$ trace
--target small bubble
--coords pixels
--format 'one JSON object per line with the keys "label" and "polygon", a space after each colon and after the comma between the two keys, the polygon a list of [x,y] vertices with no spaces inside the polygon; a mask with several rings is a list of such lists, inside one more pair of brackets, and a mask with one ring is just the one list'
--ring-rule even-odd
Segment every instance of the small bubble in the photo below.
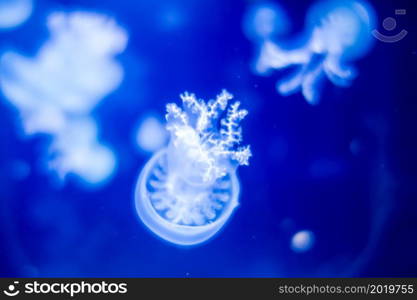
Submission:
{"label": "small bubble", "polygon": [[308,230],[303,230],[298,232],[292,237],[291,244],[291,249],[295,252],[299,253],[309,251],[313,246],[315,242],[315,237],[313,232]]}

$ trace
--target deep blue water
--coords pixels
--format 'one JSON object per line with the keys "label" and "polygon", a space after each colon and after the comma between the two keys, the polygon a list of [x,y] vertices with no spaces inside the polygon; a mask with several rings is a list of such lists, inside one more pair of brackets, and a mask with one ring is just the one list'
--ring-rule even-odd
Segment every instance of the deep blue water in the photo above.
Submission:
{"label": "deep blue water", "polygon": [[[64,185],[57,185],[42,167],[42,153],[50,141],[47,135],[22,136],[18,112],[0,95],[0,276],[131,277],[197,277],[410,276],[417,275],[417,68],[417,16],[413,1],[372,1],[379,22],[399,8],[407,9],[407,15],[398,17],[398,26],[409,32],[403,40],[390,44],[376,41],[369,53],[357,62],[358,76],[350,87],[342,88],[325,83],[321,103],[315,106],[307,104],[300,93],[283,98],[275,91],[275,82],[283,73],[276,72],[268,78],[251,73],[250,64],[255,54],[255,47],[242,31],[242,19],[249,6],[249,1],[203,1],[199,0],[117,1],[104,0],[78,1],[44,1],[36,1],[34,13],[25,24],[13,30],[0,32],[0,52],[12,49],[32,57],[48,36],[44,20],[51,11],[82,9],[111,14],[129,33],[128,47],[118,58],[126,73],[120,87],[101,102],[92,113],[100,126],[100,139],[112,147],[118,159],[118,168],[112,179],[101,188],[85,188],[71,175]],[[137,151],[131,137],[138,120],[152,112],[163,118],[166,102],[178,101],[178,95],[186,90],[206,99],[212,98],[226,87],[250,113],[242,124],[245,145],[250,143],[253,155],[249,167],[240,167],[238,172],[241,185],[240,206],[221,232],[208,242],[194,247],[179,247],[160,240],[147,230],[135,213],[133,192],[139,172],[150,156]],[[312,1],[282,1],[291,17],[295,33],[303,30],[305,14]],[[301,230],[311,230],[316,238],[311,250],[301,253],[294,252],[290,246],[292,235]],[[23,179],[13,176],[17,162],[22,162],[31,169]]]}

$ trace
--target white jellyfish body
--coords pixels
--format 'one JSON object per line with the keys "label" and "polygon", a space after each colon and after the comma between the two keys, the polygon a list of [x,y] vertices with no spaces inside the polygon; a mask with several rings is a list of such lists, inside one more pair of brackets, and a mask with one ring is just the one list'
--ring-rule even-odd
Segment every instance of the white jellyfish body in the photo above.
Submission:
{"label": "white jellyfish body", "polygon": [[[307,16],[307,29],[304,35],[293,40],[304,41],[296,46],[294,42],[282,39],[282,37],[269,37],[262,40],[260,44],[260,53],[255,66],[255,71],[259,74],[268,74],[273,70],[281,69],[296,66],[296,71],[288,77],[278,82],[277,87],[278,92],[283,95],[288,95],[300,90],[309,104],[317,104],[320,97],[320,81],[326,77],[334,84],[338,86],[348,86],[356,75],[356,71],[352,65],[353,61],[365,54],[369,49],[373,40],[371,34],[374,22],[373,11],[370,6],[361,1],[348,0],[332,1],[321,1],[311,8]],[[289,43],[294,46],[288,47]]]}
{"label": "white jellyfish body", "polygon": [[241,140],[241,131],[239,123],[248,112],[239,109],[239,102],[231,105],[225,118],[220,121],[221,126],[219,131],[217,125],[220,115],[226,108],[231,95],[224,91],[216,99],[207,103],[196,99],[194,95],[186,94],[182,95],[183,110],[174,104],[167,104],[167,128],[172,136],[168,146],[154,155],[141,172],[136,188],[135,201],[137,212],[143,223],[154,233],[165,240],[178,245],[194,245],[206,241],[222,228],[238,205],[239,189],[239,183],[236,174],[237,165],[247,165],[251,154],[249,146],[243,147],[237,147]]}
{"label": "white jellyfish body", "polygon": [[168,134],[164,126],[161,121],[157,118],[150,115],[143,119],[139,125],[135,132],[135,141],[138,149],[142,152],[154,153],[162,148],[166,145],[168,138]]}
{"label": "white jellyfish body", "polygon": [[32,13],[33,9],[33,0],[0,0],[0,30],[5,30],[12,29],[19,26],[25,22],[29,18]]}
{"label": "white jellyfish body", "polygon": [[101,143],[98,138],[98,127],[91,113],[100,101],[119,86],[123,78],[123,68],[113,57],[123,51],[126,46],[127,34],[112,18],[98,13],[76,11],[71,13],[54,12],[49,15],[47,21],[50,37],[41,47],[35,57],[26,57],[11,50],[1,55],[0,62],[0,85],[5,96],[21,116],[24,133],[30,135],[41,133],[52,136],[46,164],[62,181],[69,174],[74,174],[85,183],[93,185],[105,182],[113,173],[117,164],[115,155],[111,149]]}
{"label": "white jellyfish body", "polygon": [[286,33],[289,27],[289,21],[285,12],[277,3],[270,3],[266,2],[264,3],[259,3],[252,5],[247,13],[246,13],[243,24],[243,29],[247,37],[255,42],[260,40],[269,38]]}

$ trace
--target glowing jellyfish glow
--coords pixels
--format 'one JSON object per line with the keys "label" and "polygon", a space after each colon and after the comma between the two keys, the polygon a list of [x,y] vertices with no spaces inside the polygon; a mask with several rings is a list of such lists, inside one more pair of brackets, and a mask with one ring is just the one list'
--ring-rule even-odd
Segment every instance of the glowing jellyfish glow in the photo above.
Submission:
{"label": "glowing jellyfish glow", "polygon": [[68,174],[76,174],[86,182],[92,184],[98,184],[105,180],[114,170],[116,163],[116,159],[114,154],[108,147],[104,146],[97,141],[97,126],[95,121],[91,118],[86,117],[82,118],[74,119],[57,134],[49,148],[49,160],[48,164],[49,168],[55,171],[59,177],[63,179]]}
{"label": "glowing jellyfish glow", "polygon": [[0,0],[0,29],[11,29],[16,27],[20,25],[26,21],[30,16],[33,9],[33,5],[32,0]]}
{"label": "glowing jellyfish glow", "polygon": [[[192,94],[184,93],[181,97],[183,104],[182,109],[175,104],[167,104],[167,128],[170,133],[170,142],[168,146],[154,155],[142,170],[137,183],[135,197],[135,202],[138,215],[145,225],[156,235],[169,242],[181,245],[194,245],[206,241],[222,228],[238,204],[239,190],[239,184],[236,174],[236,170],[239,165],[248,165],[251,154],[249,146],[243,147],[239,146],[242,139],[240,122],[246,115],[248,111],[239,109],[240,102],[236,102],[228,107],[228,103],[232,96],[224,90],[217,98],[206,103],[198,99]],[[226,115],[222,119],[222,113],[227,109]]]}
{"label": "glowing jellyfish glow", "polygon": [[35,58],[29,58],[12,51],[4,53],[1,57],[1,70],[0,77],[2,91],[11,104],[17,109],[21,117],[25,134],[30,135],[39,133],[52,135],[47,165],[62,179],[71,172],[87,183],[96,184],[104,181],[112,174],[116,164],[115,156],[112,151],[98,141],[98,126],[90,114],[96,105],[108,94],[118,87],[123,77],[123,68],[113,57],[123,51],[127,41],[127,34],[111,18],[97,13],[77,12],[67,13],[55,12],[49,15],[47,22],[51,37],[40,49]]}
{"label": "glowing jellyfish glow", "polygon": [[[371,31],[374,27],[373,12],[370,6],[361,1],[345,0],[320,2],[309,11],[307,18],[307,26],[306,33],[290,41],[278,36],[266,35],[260,42],[260,53],[255,66],[255,71],[259,74],[269,74],[271,71],[296,66],[295,72],[287,78],[278,82],[277,87],[278,92],[283,95],[288,95],[300,90],[309,104],[317,104],[320,97],[320,82],[325,76],[334,84],[338,86],[348,86],[355,76],[357,75],[352,63],[368,51],[373,41]],[[266,17],[265,24],[273,24],[269,13]],[[276,15],[283,14],[279,10]],[[269,11],[274,9],[268,6]],[[303,41],[301,44],[294,41]],[[274,33],[271,29],[267,31]],[[261,18],[258,13],[257,18]]]}

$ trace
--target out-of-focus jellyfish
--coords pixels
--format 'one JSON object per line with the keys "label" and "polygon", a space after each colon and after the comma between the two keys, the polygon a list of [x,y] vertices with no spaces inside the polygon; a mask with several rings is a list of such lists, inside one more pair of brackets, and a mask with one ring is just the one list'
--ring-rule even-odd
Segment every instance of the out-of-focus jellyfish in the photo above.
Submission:
{"label": "out-of-focus jellyfish", "polygon": [[30,166],[27,162],[23,160],[18,159],[13,161],[9,162],[9,167],[7,171],[7,174],[13,179],[19,181],[26,179],[30,174],[31,171]]}
{"label": "out-of-focus jellyfish", "polygon": [[[243,147],[239,145],[242,140],[240,122],[246,115],[248,111],[239,109],[240,103],[236,102],[228,107],[228,102],[233,96],[224,90],[215,100],[211,100],[207,103],[198,99],[192,94],[184,93],[181,97],[183,104],[182,109],[175,104],[167,104],[167,128],[170,133],[170,141],[168,146],[154,155],[142,170],[137,183],[135,195],[135,202],[138,215],[145,225],[153,232],[164,240],[181,245],[194,245],[206,241],[222,228],[238,204],[239,186],[236,170],[239,165],[247,165],[251,154],[249,146]],[[227,108],[227,113],[222,117]]]}
{"label": "out-of-focus jellyfish", "polygon": [[63,180],[67,174],[76,174],[85,181],[91,184],[97,184],[105,180],[113,171],[116,165],[116,160],[115,156],[111,150],[97,141],[97,128],[96,124],[92,118],[86,117],[72,120],[68,126],[65,126],[55,138],[49,149],[49,168],[55,170],[58,176]]}
{"label": "out-of-focus jellyfish", "polygon": [[117,25],[113,19],[97,13],[77,12],[68,13],[56,12],[49,15],[47,23],[51,36],[34,58],[28,58],[11,51],[4,53],[1,57],[1,71],[0,75],[2,91],[11,104],[17,109],[22,119],[24,132],[29,135],[40,133],[52,135],[48,166],[57,172],[61,179],[71,172],[88,183],[94,184],[104,181],[112,174],[116,164],[114,155],[111,150],[99,143],[97,124],[90,114],[96,105],[108,94],[118,87],[123,77],[123,69],[113,57],[123,51],[127,41],[127,33]]}
{"label": "out-of-focus jellyfish", "polygon": [[141,122],[136,131],[135,136],[136,143],[141,151],[150,152],[155,152],[159,150],[164,147],[167,142],[168,138],[168,133],[166,129],[162,123],[159,119],[153,116],[148,116]]}
{"label": "out-of-focus jellyfish", "polygon": [[264,38],[259,41],[260,52],[255,65],[255,71],[259,74],[268,74],[275,69],[282,69],[294,66],[296,70],[289,77],[278,82],[277,87],[278,92],[283,95],[288,95],[300,90],[309,104],[317,104],[320,97],[320,83],[325,76],[334,84],[338,86],[348,86],[356,75],[353,62],[362,56],[369,50],[373,40],[371,31],[374,26],[374,14],[372,8],[363,1],[345,0],[331,0],[320,2],[312,7],[307,16],[307,26],[305,34],[290,40],[283,38],[280,31],[275,34],[271,26],[277,22],[270,21],[270,15],[275,15],[283,14],[279,11],[274,11],[271,7],[267,8],[273,11],[266,15],[265,27],[270,28],[264,31],[272,34],[264,34]]}
{"label": "out-of-focus jellyfish", "polygon": [[33,8],[33,4],[32,0],[0,0],[0,30],[12,29],[22,24],[29,18],[32,13]]}
{"label": "out-of-focus jellyfish", "polygon": [[309,250],[313,247],[315,241],[315,237],[313,232],[308,230],[303,230],[298,232],[292,237],[291,242],[291,249],[295,252],[305,252]]}
{"label": "out-of-focus jellyfish", "polygon": [[243,29],[247,37],[255,42],[261,42],[266,39],[271,38],[275,36],[284,34],[288,31],[290,23],[286,14],[283,8],[276,3],[261,2],[251,6],[245,16],[243,23]]}

